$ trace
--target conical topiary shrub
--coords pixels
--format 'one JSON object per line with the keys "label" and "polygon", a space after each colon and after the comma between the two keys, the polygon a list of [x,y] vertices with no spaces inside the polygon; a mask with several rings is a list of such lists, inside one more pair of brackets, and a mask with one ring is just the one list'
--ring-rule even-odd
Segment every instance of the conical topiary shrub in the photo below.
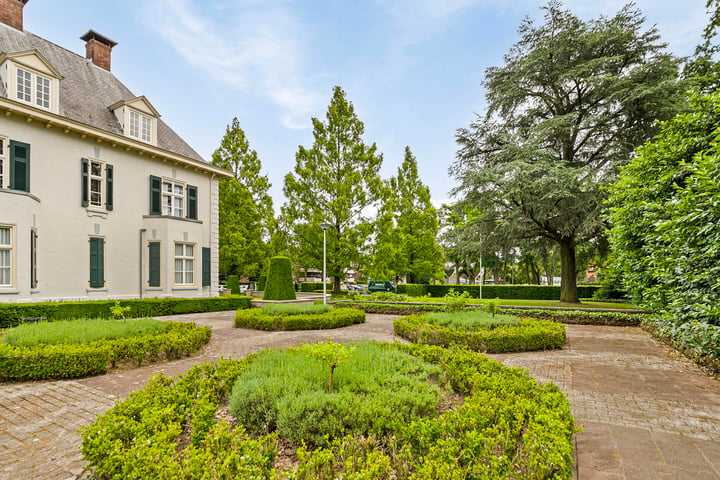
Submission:
{"label": "conical topiary shrub", "polygon": [[278,256],[270,259],[266,284],[264,290],[263,300],[292,300],[296,298],[293,279],[291,261],[288,257]]}

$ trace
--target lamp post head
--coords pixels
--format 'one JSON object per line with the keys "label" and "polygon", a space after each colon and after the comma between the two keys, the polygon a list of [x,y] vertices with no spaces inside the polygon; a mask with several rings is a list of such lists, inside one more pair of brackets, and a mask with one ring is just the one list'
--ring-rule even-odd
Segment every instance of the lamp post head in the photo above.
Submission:
{"label": "lamp post head", "polygon": [[328,223],[321,223],[319,226],[324,230],[326,230],[333,226]]}

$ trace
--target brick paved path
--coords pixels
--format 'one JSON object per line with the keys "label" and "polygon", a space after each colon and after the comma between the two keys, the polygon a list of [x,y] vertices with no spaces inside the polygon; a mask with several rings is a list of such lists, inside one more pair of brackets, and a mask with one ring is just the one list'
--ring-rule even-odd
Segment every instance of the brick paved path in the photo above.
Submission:
{"label": "brick paved path", "polygon": [[[508,365],[525,368],[540,381],[553,381],[568,395],[576,421],[584,430],[576,435],[577,477],[581,479],[720,480],[720,382],[711,378],[637,328],[575,326],[567,325],[568,343],[562,350],[491,356]],[[368,323],[331,331],[289,332],[259,332],[232,328],[232,312],[171,317],[167,319],[192,321],[213,326],[213,340],[199,355],[188,359],[79,380],[7,384],[0,384],[0,479],[66,480],[80,478],[84,464],[78,449],[81,438],[77,430],[134,390],[142,387],[151,374],[162,371],[170,375],[184,372],[194,363],[241,356],[266,347],[283,347],[327,339],[330,334],[335,341],[348,341],[369,338],[392,342],[392,316],[368,315]]]}

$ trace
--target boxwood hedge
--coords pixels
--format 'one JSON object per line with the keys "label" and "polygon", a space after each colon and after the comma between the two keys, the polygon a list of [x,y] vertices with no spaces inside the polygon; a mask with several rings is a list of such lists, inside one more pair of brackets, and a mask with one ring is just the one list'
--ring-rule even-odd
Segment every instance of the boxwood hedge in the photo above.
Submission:
{"label": "boxwood hedge", "polygon": [[191,354],[209,342],[211,334],[210,327],[196,327],[193,323],[169,322],[169,327],[164,333],[108,340],[97,341],[85,344],[43,345],[27,348],[20,348],[5,344],[0,344],[0,380],[17,380],[21,381],[49,379],[77,378],[87,376],[103,374],[110,369],[129,362],[139,366],[147,362],[176,359]]}
{"label": "boxwood hedge", "polygon": [[[489,298],[520,299],[560,300],[560,286],[536,285],[482,285],[482,298]],[[479,298],[479,285],[436,285],[414,284],[398,284],[397,293],[421,297],[428,294],[432,297],[445,297],[451,289],[460,293],[467,291],[472,298]],[[578,298],[592,298],[595,292],[602,287],[599,285],[578,285]]]}
{"label": "boxwood hedge", "polygon": [[238,310],[234,320],[235,327],[272,331],[281,330],[305,330],[338,328],[365,322],[365,311],[349,308],[335,308],[328,312],[322,313],[310,313],[279,315],[271,315],[258,308],[243,310]]}
{"label": "boxwood hedge", "polygon": [[227,401],[228,393],[236,379],[255,357],[194,366],[185,376],[168,378],[161,375],[152,378],[144,389],[135,392],[82,430],[82,453],[98,478],[223,478],[324,479],[347,478],[359,479],[534,478],[570,479],[572,475],[572,458],[574,423],[566,396],[553,384],[539,384],[521,369],[506,367],[482,355],[460,347],[443,348],[416,344],[405,345],[395,344],[396,348],[441,366],[445,371],[454,390],[465,397],[461,405],[411,423],[395,437],[380,441],[369,438],[345,436],[327,447],[310,450],[301,447],[296,453],[298,463],[276,462],[279,438],[275,435],[247,436],[242,425],[229,425],[215,418],[218,406]]}
{"label": "boxwood hedge", "polygon": [[[110,309],[116,305],[117,300],[102,300],[100,301],[63,302],[49,302],[10,304],[0,303],[0,329],[11,328],[21,323],[23,318],[38,317],[45,318],[49,321],[82,318],[114,318]],[[120,307],[130,307],[130,311],[124,315],[128,318],[137,318],[194,313],[236,310],[242,308],[250,308],[250,296],[224,296],[208,298],[152,298],[137,300],[119,300]]]}
{"label": "boxwood hedge", "polygon": [[457,345],[464,345],[475,351],[495,353],[539,350],[561,348],[565,341],[565,328],[563,324],[545,320],[522,319],[519,326],[500,326],[493,328],[485,328],[471,329],[434,325],[426,323],[424,315],[413,315],[397,319],[393,322],[395,334],[412,342],[419,342],[425,344],[442,346]]}

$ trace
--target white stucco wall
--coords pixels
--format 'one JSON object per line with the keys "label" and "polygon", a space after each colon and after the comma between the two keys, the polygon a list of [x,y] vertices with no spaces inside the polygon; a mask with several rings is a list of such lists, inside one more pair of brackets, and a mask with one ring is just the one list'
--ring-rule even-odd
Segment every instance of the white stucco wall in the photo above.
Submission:
{"label": "white stucco wall", "polygon": [[[0,117],[0,136],[30,144],[30,195],[0,190],[0,225],[12,225],[16,231],[15,266],[15,284],[10,288],[0,288],[0,302],[153,297],[171,296],[182,297],[217,295],[217,179],[195,168],[162,161],[105,141],[101,142],[58,127],[11,115]],[[198,205],[198,221],[149,216],[149,175],[170,178],[197,187]],[[112,211],[81,206],[81,158],[93,158],[114,166],[114,198]],[[195,243],[195,285],[188,287],[174,286],[174,245],[175,241]],[[89,288],[89,240],[91,236],[103,237],[105,241],[105,288]],[[161,241],[161,288],[151,289],[147,287],[148,273],[147,253],[150,240]],[[30,228],[36,228],[38,235],[38,288],[30,291]],[[212,287],[202,287],[202,247],[210,247],[212,262]]]}

